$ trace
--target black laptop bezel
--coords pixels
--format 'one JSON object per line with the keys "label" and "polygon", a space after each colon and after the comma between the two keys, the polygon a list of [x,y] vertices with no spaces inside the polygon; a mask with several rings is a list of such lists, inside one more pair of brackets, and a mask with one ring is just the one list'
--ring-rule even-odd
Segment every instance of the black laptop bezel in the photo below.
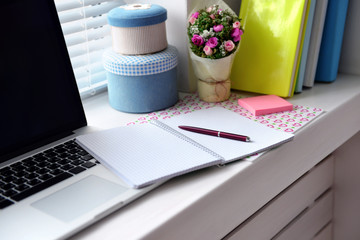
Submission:
{"label": "black laptop bezel", "polygon": [[[0,148],[0,164],[9,160],[10,159],[62,138],[73,133],[74,130],[86,126],[87,122],[81,99],[76,82],[69,55],[62,30],[55,5],[54,0],[39,0],[35,1],[21,0],[16,0],[12,1],[5,1],[2,3],[5,7],[10,4],[26,4],[29,6],[34,6],[29,11],[37,9],[41,7],[43,11],[49,11],[45,14],[50,17],[54,31],[52,32],[56,38],[56,45],[60,51],[57,51],[57,58],[61,61],[64,66],[62,70],[65,76],[64,82],[66,80],[69,87],[66,90],[66,94],[64,97],[71,99],[71,108],[75,109],[73,116],[69,121],[53,130],[31,138],[26,140],[18,139],[19,141],[15,144],[8,146],[7,149]],[[1,126],[4,127],[3,132],[7,131],[6,127],[9,123],[6,115],[7,111],[7,107],[11,108],[11,102],[6,95],[6,83],[2,93],[0,88],[0,101],[5,104],[4,108],[5,112],[4,116],[0,118]],[[6,146],[7,143],[6,134],[4,134],[0,139],[0,144]],[[22,20],[25,21],[23,26],[17,26],[14,24],[13,28],[15,32],[17,27],[26,27],[26,19]],[[7,24],[12,24],[12,17],[17,18],[22,16],[8,16],[10,20]],[[42,70],[40,67],[38,73],[42,74]],[[33,12],[34,15],[42,13],[40,12]],[[6,81],[11,81],[10,79],[2,79]],[[37,18],[41,18],[41,16],[36,16]],[[16,23],[22,21],[13,21]],[[2,62],[7,61],[4,58]]]}

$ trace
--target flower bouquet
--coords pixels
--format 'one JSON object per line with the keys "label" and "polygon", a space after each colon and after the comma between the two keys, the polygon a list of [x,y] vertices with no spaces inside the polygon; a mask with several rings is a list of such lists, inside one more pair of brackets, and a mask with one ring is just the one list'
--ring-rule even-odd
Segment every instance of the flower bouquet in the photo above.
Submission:
{"label": "flower bouquet", "polygon": [[219,5],[215,4],[200,10],[192,12],[189,18],[189,24],[187,30],[189,41],[190,56],[192,61],[194,72],[198,80],[198,91],[200,99],[207,102],[220,102],[229,99],[231,85],[230,76],[233,60],[239,44],[243,30],[240,23],[240,20],[232,10],[228,8],[223,10]]}

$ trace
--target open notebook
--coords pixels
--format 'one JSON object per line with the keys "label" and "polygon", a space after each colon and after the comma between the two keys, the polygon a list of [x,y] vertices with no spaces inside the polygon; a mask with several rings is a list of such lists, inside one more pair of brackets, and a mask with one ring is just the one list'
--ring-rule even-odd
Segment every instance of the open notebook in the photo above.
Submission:
{"label": "open notebook", "polygon": [[[231,162],[272,148],[292,139],[294,135],[269,128],[221,107],[213,107],[178,116],[169,119],[155,120],[148,124],[120,127],[77,137],[77,142],[97,158],[104,165],[114,172],[130,185],[135,188],[140,188],[161,180],[165,180],[182,174],[206,167]],[[251,138],[251,142],[244,142],[200,134],[187,131],[178,128],[179,125],[187,125],[246,135]]]}

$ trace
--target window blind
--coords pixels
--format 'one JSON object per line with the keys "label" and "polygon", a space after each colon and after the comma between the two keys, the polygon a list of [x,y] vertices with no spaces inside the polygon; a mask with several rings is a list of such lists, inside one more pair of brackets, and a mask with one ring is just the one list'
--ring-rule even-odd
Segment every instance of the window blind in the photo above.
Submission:
{"label": "window blind", "polygon": [[123,0],[55,0],[55,2],[59,17],[74,72],[79,90],[82,98],[94,95],[95,93],[105,89],[107,84],[105,71],[102,65],[102,54],[105,49],[111,47],[111,40],[110,27],[107,22],[107,13],[113,8],[125,4]]}

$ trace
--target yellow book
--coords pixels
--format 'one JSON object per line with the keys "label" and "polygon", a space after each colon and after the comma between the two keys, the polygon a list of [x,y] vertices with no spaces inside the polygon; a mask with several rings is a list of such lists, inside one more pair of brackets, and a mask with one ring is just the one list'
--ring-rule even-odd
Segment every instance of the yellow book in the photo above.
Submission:
{"label": "yellow book", "polygon": [[232,88],[234,89],[265,94],[272,94],[284,97],[291,97],[294,92],[298,67],[299,56],[303,37],[303,30],[304,26],[308,0],[294,0],[290,1],[282,0],[243,0],[241,5],[240,16],[245,33],[242,37],[239,49],[234,61],[231,74]]}

